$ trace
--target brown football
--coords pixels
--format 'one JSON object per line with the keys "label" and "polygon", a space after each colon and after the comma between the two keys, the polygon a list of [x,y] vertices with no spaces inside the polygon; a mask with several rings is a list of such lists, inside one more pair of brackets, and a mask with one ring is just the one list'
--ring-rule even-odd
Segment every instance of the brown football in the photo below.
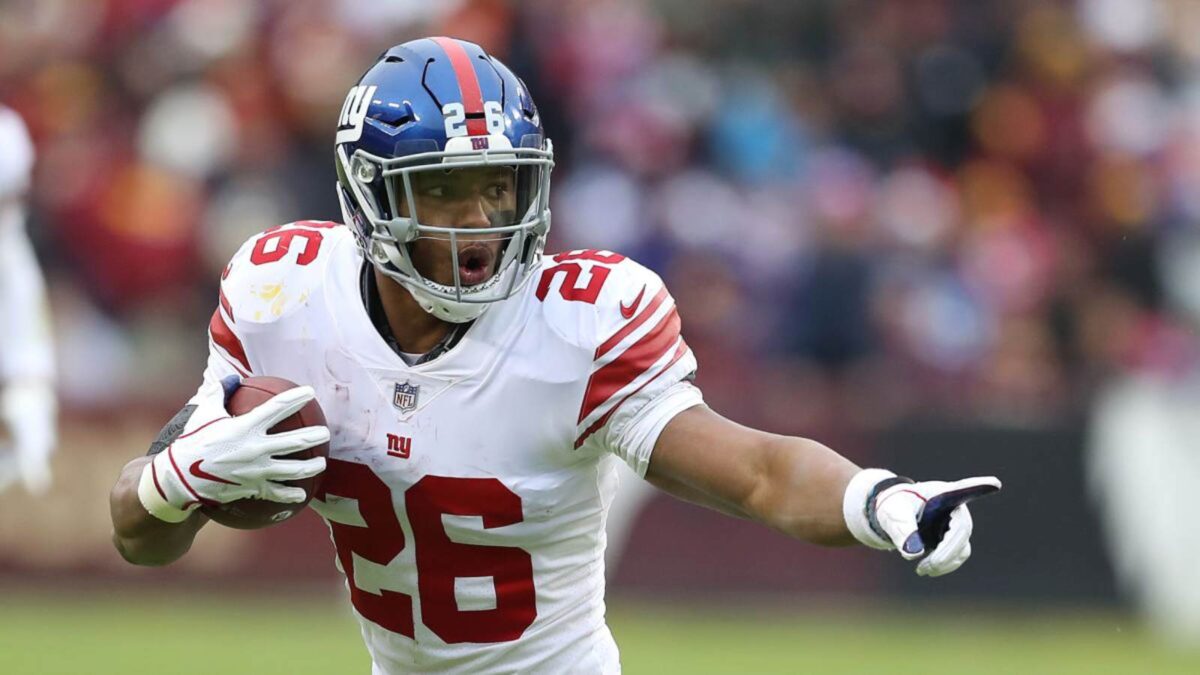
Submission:
{"label": "brown football", "polygon": [[[303,509],[320,486],[323,474],[297,481],[288,481],[283,484],[304,488],[307,497],[303,503],[286,504],[251,498],[243,499],[224,504],[202,506],[201,511],[215,522],[225,526],[240,529],[258,529],[285,521]],[[276,394],[299,385],[282,378],[263,376],[247,377],[230,398],[226,407],[233,416],[243,414],[262,404]],[[323,426],[327,423],[322,410],[314,398],[296,413],[283,420],[270,429],[269,433],[288,431],[310,426]],[[328,455],[329,445],[326,443],[281,457],[285,459],[304,459]]]}

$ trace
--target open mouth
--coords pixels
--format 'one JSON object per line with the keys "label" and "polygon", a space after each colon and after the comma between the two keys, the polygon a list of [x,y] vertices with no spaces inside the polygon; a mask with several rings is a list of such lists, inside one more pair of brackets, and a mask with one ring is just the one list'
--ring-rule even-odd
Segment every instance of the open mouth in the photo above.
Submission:
{"label": "open mouth", "polygon": [[475,286],[489,279],[493,273],[495,255],[489,247],[481,244],[472,244],[465,247],[458,252],[459,272],[460,283],[465,287]]}

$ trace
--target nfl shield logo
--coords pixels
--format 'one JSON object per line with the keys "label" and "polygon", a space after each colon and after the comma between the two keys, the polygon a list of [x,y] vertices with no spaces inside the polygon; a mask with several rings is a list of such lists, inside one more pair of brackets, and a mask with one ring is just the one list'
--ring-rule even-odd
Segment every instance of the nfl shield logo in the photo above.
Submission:
{"label": "nfl shield logo", "polygon": [[394,398],[393,403],[401,412],[410,412],[415,409],[418,399],[420,386],[405,382],[395,384]]}

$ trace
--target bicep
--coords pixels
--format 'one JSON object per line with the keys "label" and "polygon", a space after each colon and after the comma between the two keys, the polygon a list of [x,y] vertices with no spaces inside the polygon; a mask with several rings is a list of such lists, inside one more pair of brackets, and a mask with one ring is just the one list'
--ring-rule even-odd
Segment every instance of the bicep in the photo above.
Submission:
{"label": "bicep", "polygon": [[827,545],[849,544],[855,541],[846,528],[842,512],[842,497],[851,477],[859,470],[855,464],[822,444],[805,438],[778,436],[739,425],[701,406],[679,414],[663,429],[650,460],[647,478],[651,483],[678,497],[727,513],[754,520],[798,538]]}
{"label": "bicep", "polygon": [[706,406],[699,405],[678,413],[666,426],[656,441],[645,479],[660,489],[679,498],[739,517],[750,517],[745,507],[762,484],[771,464],[770,453],[772,435],[740,425],[725,418]]}

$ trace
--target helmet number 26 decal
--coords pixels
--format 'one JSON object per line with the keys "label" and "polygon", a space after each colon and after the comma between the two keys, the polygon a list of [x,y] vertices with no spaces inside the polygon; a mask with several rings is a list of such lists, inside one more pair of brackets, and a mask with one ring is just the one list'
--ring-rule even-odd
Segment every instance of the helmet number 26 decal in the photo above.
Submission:
{"label": "helmet number 26 decal", "polygon": [[[451,102],[445,104],[442,109],[445,121],[445,135],[449,138],[468,135],[465,110],[462,102]],[[503,109],[500,103],[496,101],[484,101],[483,108],[488,134],[503,134],[505,129]]]}
{"label": "helmet number 26 decal", "polygon": [[374,84],[369,86],[356,86],[351,88],[340,112],[335,142],[339,144],[358,141],[361,137],[368,109],[377,88]]}

